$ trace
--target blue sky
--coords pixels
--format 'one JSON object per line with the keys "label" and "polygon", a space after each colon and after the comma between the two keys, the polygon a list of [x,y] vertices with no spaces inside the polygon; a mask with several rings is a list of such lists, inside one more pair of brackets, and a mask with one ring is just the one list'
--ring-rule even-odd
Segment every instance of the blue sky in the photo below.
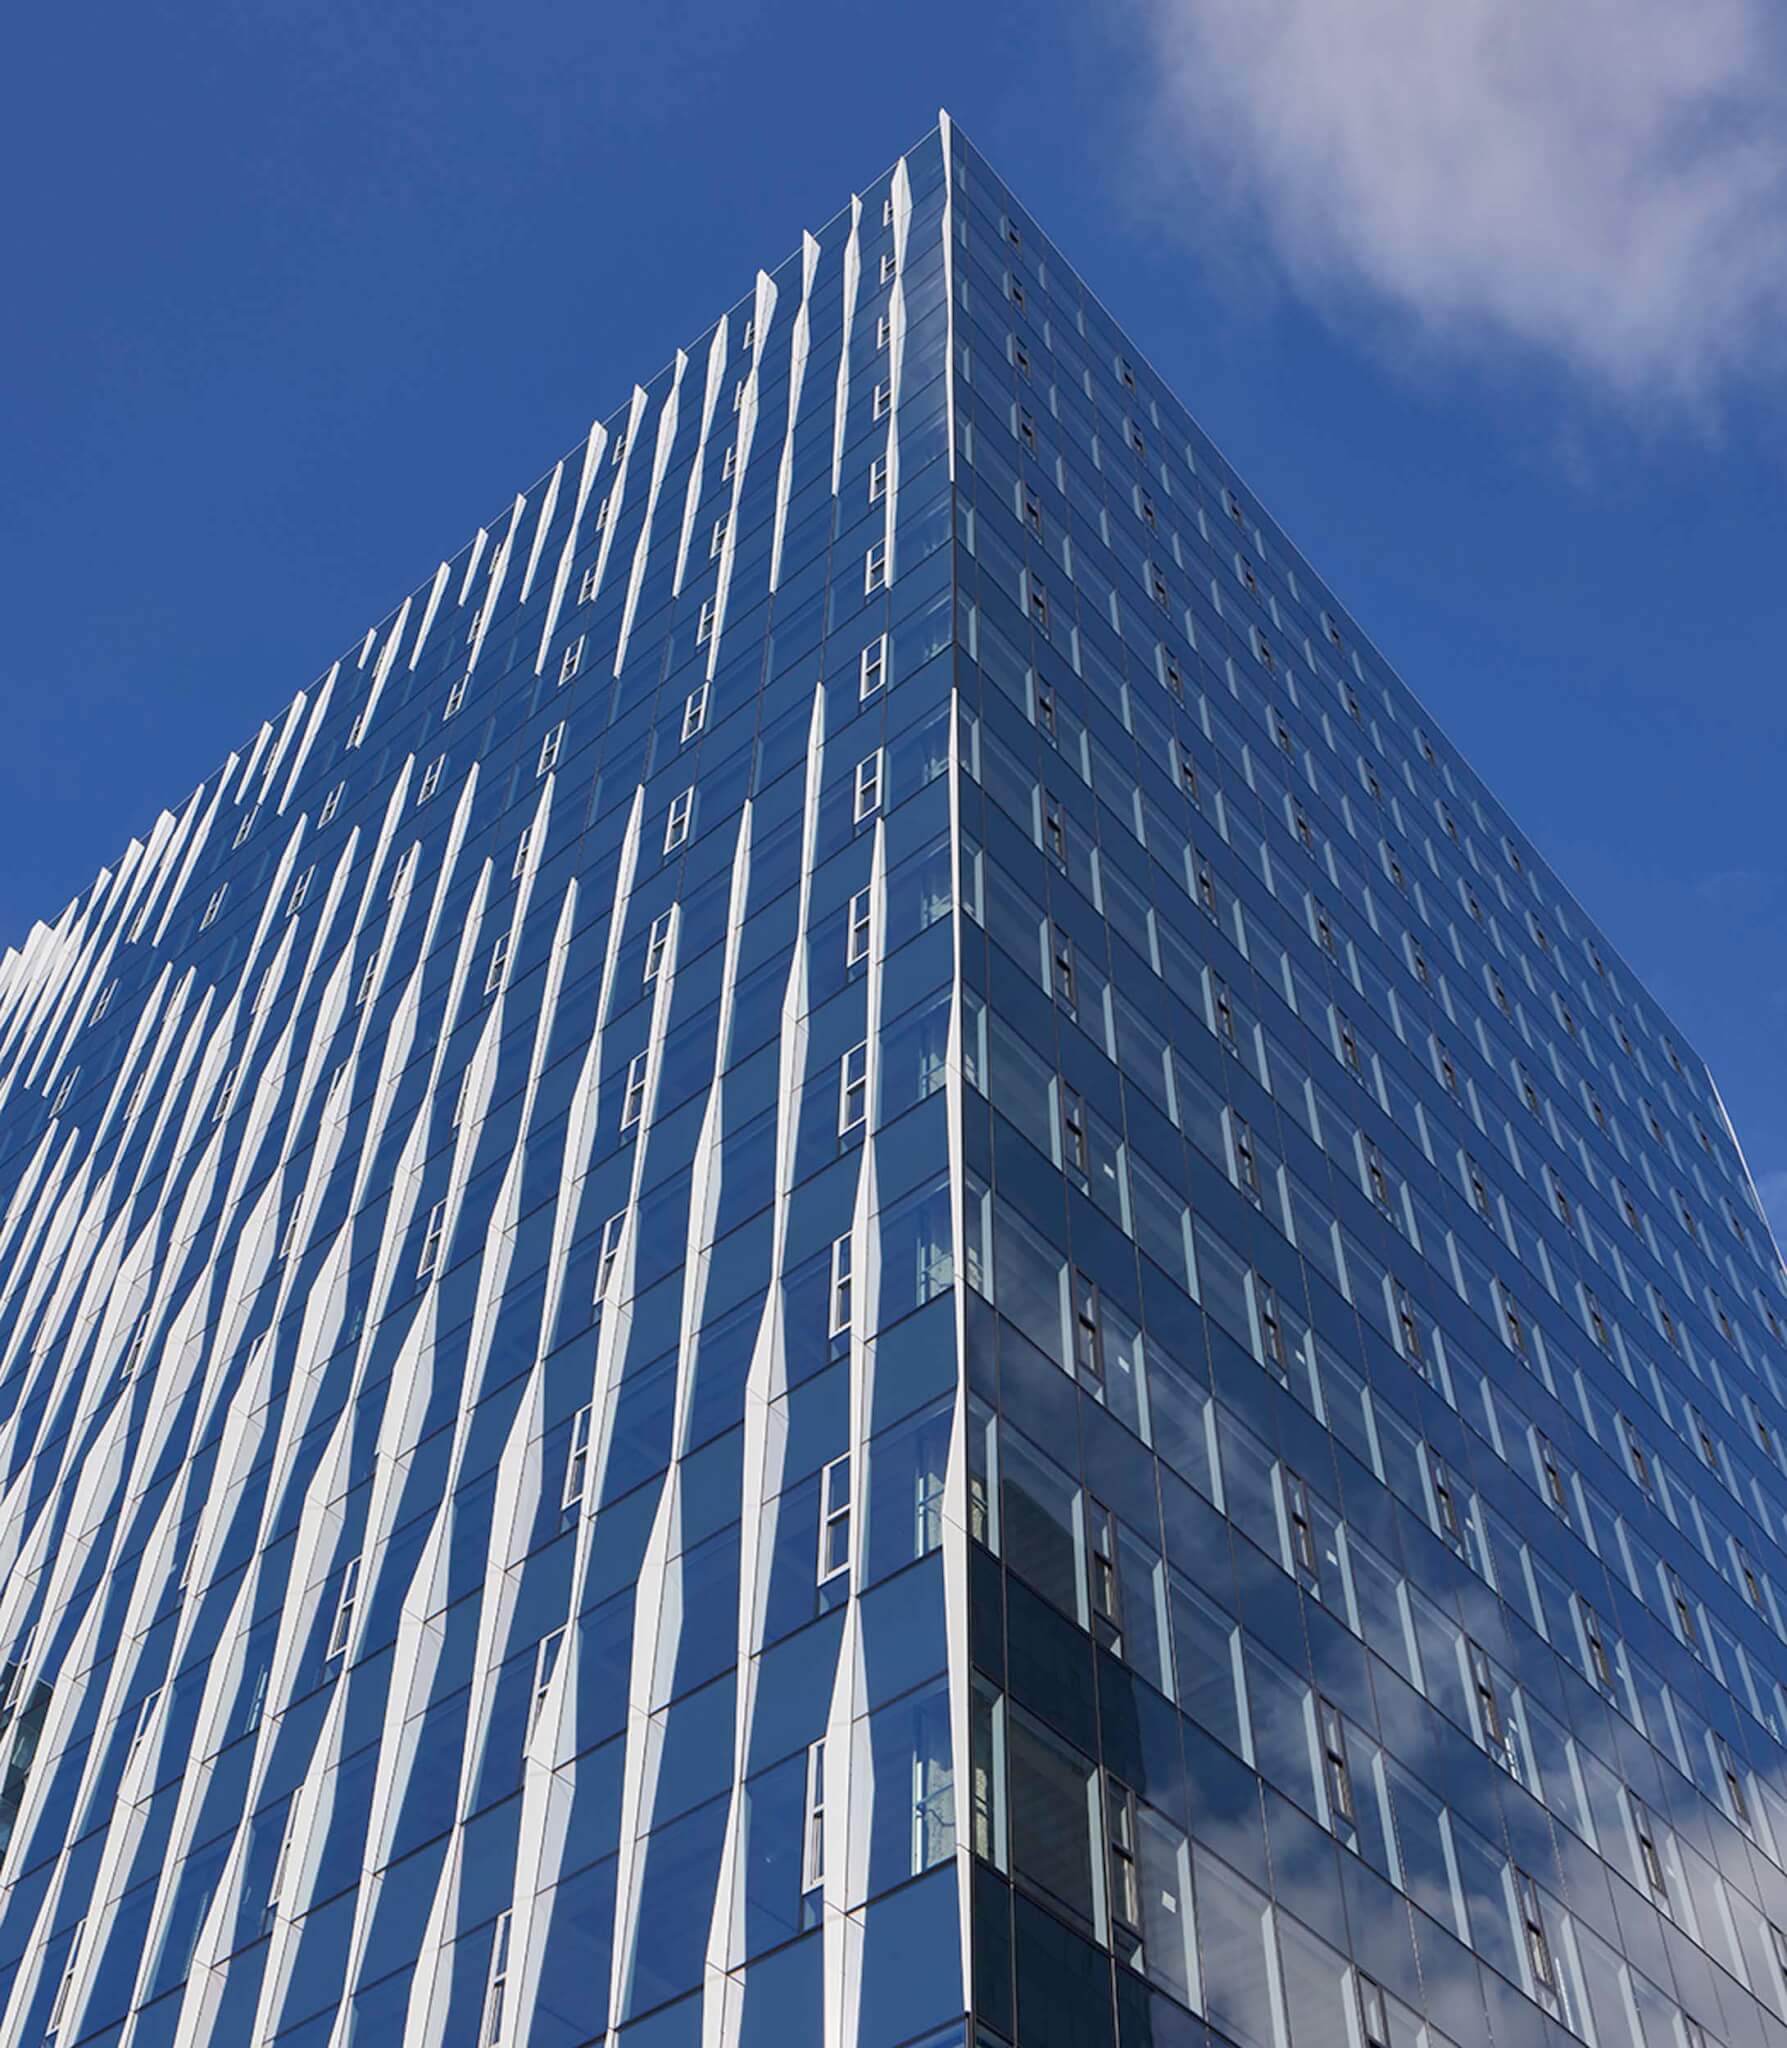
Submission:
{"label": "blue sky", "polygon": [[535,0],[351,10],[150,0],[131,10],[28,9],[12,26],[1,337],[0,943],[15,943],[585,430],[949,106],[1365,624],[1711,1064],[1778,1223],[1787,1223],[1787,857],[1783,414],[1778,401],[1787,181],[1783,82],[1758,1],[1464,0],[1438,11],[1417,0],[1112,0],[1108,6],[671,0],[648,13]]}

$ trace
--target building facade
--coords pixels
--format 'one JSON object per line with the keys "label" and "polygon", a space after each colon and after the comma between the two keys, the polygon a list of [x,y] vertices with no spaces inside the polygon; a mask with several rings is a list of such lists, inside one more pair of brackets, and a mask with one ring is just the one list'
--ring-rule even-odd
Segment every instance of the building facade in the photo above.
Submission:
{"label": "building facade", "polygon": [[1363,635],[947,118],[254,737],[0,969],[0,2048],[388,2044],[643,2048],[1782,2048],[1787,2042],[1787,1280],[1709,1075]]}

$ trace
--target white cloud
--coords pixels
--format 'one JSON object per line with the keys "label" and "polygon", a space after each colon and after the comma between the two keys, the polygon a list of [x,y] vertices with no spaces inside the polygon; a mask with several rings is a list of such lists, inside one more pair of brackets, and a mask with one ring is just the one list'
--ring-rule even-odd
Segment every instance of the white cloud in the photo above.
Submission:
{"label": "white cloud", "polygon": [[1705,397],[1729,377],[1771,361],[1787,317],[1787,68],[1772,0],[1145,0],[1162,100],[1150,143],[1178,153],[1204,184],[1255,216],[1287,270],[1312,294],[1347,286],[1451,339],[1516,341],[1553,355],[1624,396]]}

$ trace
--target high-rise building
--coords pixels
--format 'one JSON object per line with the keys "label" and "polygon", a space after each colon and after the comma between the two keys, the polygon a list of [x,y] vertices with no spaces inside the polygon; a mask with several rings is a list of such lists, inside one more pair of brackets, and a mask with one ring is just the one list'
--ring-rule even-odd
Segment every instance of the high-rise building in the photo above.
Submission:
{"label": "high-rise building", "polygon": [[1780,2048],[1787,2043],[1787,1429],[1782,1268],[1712,1081],[1626,967],[1027,214],[946,119],[248,741],[0,970],[0,2048],[328,2048],[397,2042],[472,2048],[1205,2048]]}

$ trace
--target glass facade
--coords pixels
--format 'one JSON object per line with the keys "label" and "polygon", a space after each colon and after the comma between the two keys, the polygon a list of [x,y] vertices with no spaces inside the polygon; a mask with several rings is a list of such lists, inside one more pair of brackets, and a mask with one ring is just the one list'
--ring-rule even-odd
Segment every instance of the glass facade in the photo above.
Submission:
{"label": "glass facade", "polygon": [[1712,1081],[1587,919],[1035,225],[947,120],[772,273],[0,966],[0,2044],[775,2048],[1787,2048],[1787,1282]]}

